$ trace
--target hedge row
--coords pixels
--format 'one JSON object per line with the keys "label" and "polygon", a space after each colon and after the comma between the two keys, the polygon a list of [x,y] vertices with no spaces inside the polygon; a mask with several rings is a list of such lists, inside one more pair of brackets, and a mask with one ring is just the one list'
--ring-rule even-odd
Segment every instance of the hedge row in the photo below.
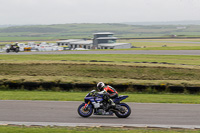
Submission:
{"label": "hedge row", "polygon": [[[17,89],[34,90],[41,90],[60,91],[89,91],[93,89],[96,89],[96,84],[83,83],[77,84],[79,83],[64,83],[46,82],[24,82],[20,83],[10,82],[3,82],[5,83],[0,83],[0,90],[13,90]],[[200,94],[200,87],[194,87],[176,86],[158,85],[139,85],[131,84],[127,85],[121,84],[108,84],[114,87],[117,91],[122,92],[128,92],[155,93],[183,93],[196,94]]]}

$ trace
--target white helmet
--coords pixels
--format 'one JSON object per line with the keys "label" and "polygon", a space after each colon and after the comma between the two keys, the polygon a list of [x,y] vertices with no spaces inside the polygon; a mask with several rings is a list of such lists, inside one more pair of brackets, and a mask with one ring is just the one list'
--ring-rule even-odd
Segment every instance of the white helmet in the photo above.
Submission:
{"label": "white helmet", "polygon": [[100,82],[97,84],[97,88],[99,91],[103,91],[103,89],[105,86],[106,85],[102,82]]}

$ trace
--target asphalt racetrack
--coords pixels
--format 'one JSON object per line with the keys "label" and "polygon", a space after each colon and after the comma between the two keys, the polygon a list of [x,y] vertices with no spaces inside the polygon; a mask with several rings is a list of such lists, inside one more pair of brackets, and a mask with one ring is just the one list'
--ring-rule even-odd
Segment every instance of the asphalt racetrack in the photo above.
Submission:
{"label": "asphalt racetrack", "polygon": [[0,53],[1,56],[1,54],[14,55],[25,55],[42,54],[145,54],[162,55],[200,55],[200,50],[107,50],[101,51],[97,50],[91,51],[84,50],[80,51],[76,50],[70,50],[68,51],[54,51],[46,52],[48,51],[44,52],[21,52],[17,53],[13,52],[7,53],[4,52]]}
{"label": "asphalt racetrack", "polygon": [[83,118],[77,114],[77,110],[78,106],[83,102],[79,102],[71,101],[73,102],[61,101],[26,101],[4,100],[0,102],[0,121],[4,121],[27,122],[44,122],[67,123],[93,123],[116,124],[148,124],[171,125],[200,125],[200,104],[163,104],[157,103],[159,104],[153,103],[128,103],[132,110],[132,114],[127,118],[117,118],[115,115],[111,116],[99,116],[93,115],[88,118]]}

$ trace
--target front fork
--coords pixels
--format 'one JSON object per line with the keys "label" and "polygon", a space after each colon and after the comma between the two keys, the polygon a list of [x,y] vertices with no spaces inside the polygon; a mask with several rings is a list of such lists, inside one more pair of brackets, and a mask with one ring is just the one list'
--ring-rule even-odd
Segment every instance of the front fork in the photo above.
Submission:
{"label": "front fork", "polygon": [[87,110],[90,103],[90,101],[87,103],[85,103],[84,110],[85,112]]}

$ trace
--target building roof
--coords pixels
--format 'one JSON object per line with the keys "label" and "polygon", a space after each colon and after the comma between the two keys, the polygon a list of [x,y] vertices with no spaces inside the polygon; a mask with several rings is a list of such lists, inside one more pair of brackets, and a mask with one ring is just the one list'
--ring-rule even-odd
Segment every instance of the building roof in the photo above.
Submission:
{"label": "building roof", "polygon": [[98,46],[102,46],[109,47],[118,46],[128,44],[130,43],[100,43],[102,44],[98,44]]}
{"label": "building roof", "polygon": [[106,40],[111,39],[117,40],[117,37],[100,37],[95,39],[101,40],[108,39]]}
{"label": "building roof", "polygon": [[67,43],[71,42],[80,41],[80,39],[70,39],[66,40],[62,40],[56,42],[58,43]]}
{"label": "building roof", "polygon": [[99,33],[94,33],[94,35],[99,34],[106,34],[113,35],[115,33],[109,32],[97,32]]}
{"label": "building roof", "polygon": [[88,45],[93,44],[93,41],[89,40],[86,41],[82,40],[83,41],[70,42],[70,44],[75,44],[84,45]]}

